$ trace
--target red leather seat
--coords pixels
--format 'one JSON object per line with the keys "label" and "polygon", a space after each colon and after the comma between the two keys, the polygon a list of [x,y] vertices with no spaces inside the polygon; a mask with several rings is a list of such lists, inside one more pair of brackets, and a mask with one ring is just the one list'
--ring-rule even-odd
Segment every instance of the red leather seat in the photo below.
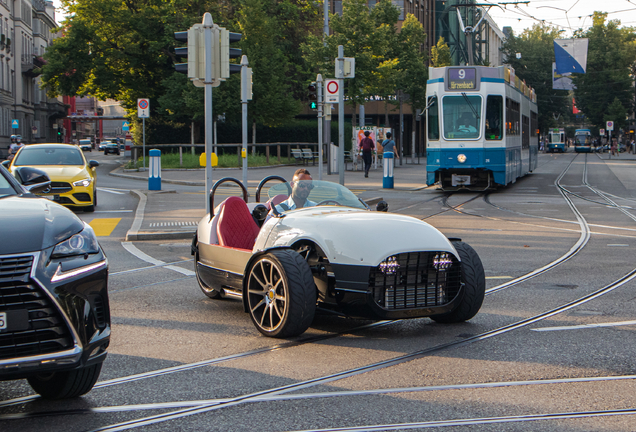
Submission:
{"label": "red leather seat", "polygon": [[288,199],[288,196],[283,194],[278,194],[266,202],[265,206],[266,206],[268,210],[271,210],[272,206],[275,206]]}
{"label": "red leather seat", "polygon": [[217,233],[220,245],[235,248],[247,249],[252,250],[257,236],[260,229],[254,220],[245,202],[240,197],[228,197],[221,205],[219,212],[217,227]]}

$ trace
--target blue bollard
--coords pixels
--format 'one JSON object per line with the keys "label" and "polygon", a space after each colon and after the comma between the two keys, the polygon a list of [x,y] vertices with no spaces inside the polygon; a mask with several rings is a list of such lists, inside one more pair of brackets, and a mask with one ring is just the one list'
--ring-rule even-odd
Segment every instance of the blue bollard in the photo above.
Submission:
{"label": "blue bollard", "polygon": [[161,151],[157,149],[153,149],[149,151],[149,167],[148,190],[161,190]]}
{"label": "blue bollard", "polygon": [[394,152],[383,152],[383,174],[384,172],[383,181],[383,188],[388,189],[394,189],[394,179],[393,175],[394,165]]}

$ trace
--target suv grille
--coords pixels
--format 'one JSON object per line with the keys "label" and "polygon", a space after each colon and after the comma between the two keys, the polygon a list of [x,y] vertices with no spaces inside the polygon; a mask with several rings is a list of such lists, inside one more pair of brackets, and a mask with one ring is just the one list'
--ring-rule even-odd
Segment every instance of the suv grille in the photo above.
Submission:
{"label": "suv grille", "polygon": [[371,269],[369,283],[376,303],[381,307],[388,310],[398,310],[440,306],[447,304],[458,294],[461,286],[461,270],[459,261],[450,253],[442,252],[412,252],[398,254],[388,258],[376,268]]}
{"label": "suv grille", "polygon": [[73,339],[68,327],[60,313],[48,296],[38,286],[28,283],[28,277],[33,259],[32,255],[14,258],[0,258],[0,311],[26,310],[28,314],[28,327],[21,330],[0,332],[0,360],[19,357],[52,353],[71,348],[73,347]]}

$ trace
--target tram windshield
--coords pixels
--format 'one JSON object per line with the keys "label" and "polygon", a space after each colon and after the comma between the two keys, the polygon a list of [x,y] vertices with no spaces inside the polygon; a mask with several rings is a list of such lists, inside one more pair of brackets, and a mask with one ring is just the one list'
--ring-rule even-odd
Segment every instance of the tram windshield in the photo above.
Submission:
{"label": "tram windshield", "polygon": [[550,133],[550,142],[553,143],[562,143],[564,142],[564,138],[563,133]]}
{"label": "tram windshield", "polygon": [[444,124],[443,129],[445,139],[474,139],[479,138],[480,134],[482,96],[461,94],[456,96],[445,96],[443,99],[443,120]]}
{"label": "tram windshield", "polygon": [[587,134],[576,134],[575,137],[575,145],[584,146],[590,146],[591,142],[591,136]]}

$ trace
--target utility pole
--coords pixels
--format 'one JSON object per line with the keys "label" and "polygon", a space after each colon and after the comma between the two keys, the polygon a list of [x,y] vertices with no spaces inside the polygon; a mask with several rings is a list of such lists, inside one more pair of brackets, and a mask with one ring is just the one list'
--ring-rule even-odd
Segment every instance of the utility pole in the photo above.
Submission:
{"label": "utility pole", "polygon": [[324,105],[323,100],[323,93],[322,86],[323,82],[322,75],[318,74],[316,79],[317,87],[317,94],[318,116],[318,144],[319,166],[319,172],[318,179],[322,181],[323,161],[323,109]]}
{"label": "utility pole", "polygon": [[339,80],[338,113],[339,143],[338,158],[339,184],[344,185],[345,158],[344,157],[345,148],[344,129],[344,87],[343,89],[344,81],[344,49],[343,45],[338,45],[338,57],[336,60],[335,78]]}

